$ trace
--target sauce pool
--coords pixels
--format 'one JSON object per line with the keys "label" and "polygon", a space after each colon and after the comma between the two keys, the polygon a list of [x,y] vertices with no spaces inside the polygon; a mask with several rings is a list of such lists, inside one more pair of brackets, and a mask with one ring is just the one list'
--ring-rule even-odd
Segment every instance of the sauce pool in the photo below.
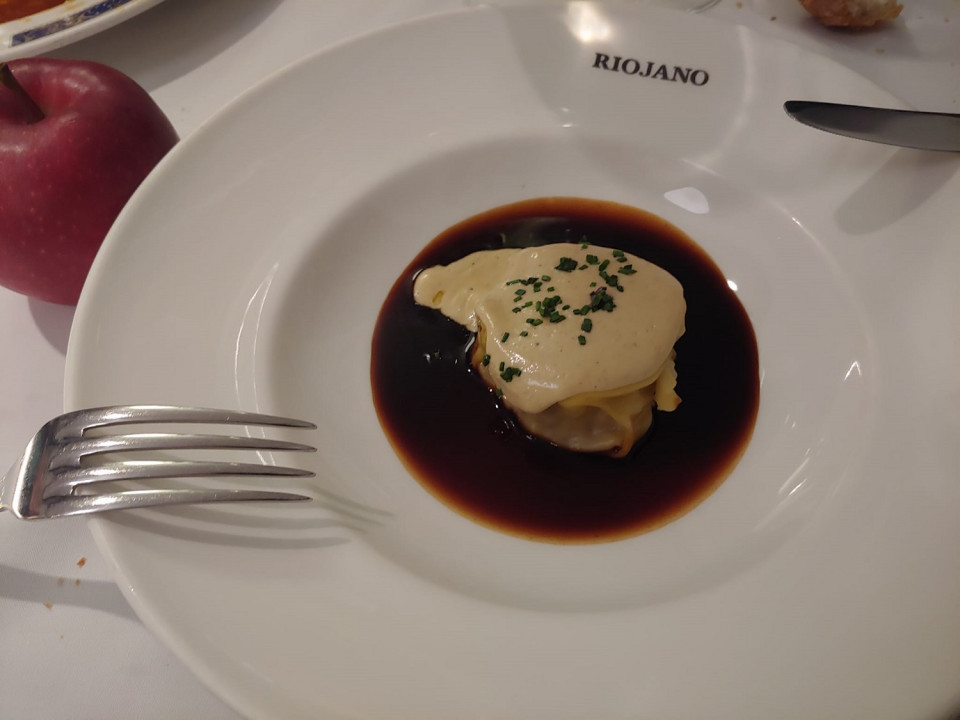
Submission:
{"label": "sauce pool", "polygon": [[[475,521],[498,530],[534,540],[571,543],[610,541],[652,530],[688,512],[710,494],[736,465],[751,437],[759,404],[759,368],[756,342],[748,316],[718,267],[696,243],[662,218],[631,207],[602,201],[571,198],[542,198],[496,208],[459,223],[434,239],[419,253],[390,290],[377,321],[372,344],[371,378],[375,405],[384,431],[412,475],[442,502]],[[653,428],[626,458],[571,452],[527,435],[469,364],[469,350],[474,336],[454,321],[413,301],[413,279],[422,268],[449,263],[474,251],[565,242],[580,243],[585,239],[593,245],[623,250],[661,266],[682,283],[687,306],[686,331],[676,345],[677,391],[683,402],[673,413],[655,411]]]}

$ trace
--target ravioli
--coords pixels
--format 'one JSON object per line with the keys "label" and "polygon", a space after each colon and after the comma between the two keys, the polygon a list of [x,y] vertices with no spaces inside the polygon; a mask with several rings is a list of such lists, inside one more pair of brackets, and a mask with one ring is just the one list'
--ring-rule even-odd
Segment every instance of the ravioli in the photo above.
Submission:
{"label": "ravioli", "polygon": [[529,433],[573,451],[626,455],[651,427],[654,408],[669,412],[678,408],[674,345],[684,332],[685,303],[682,286],[670,273],[643,259],[618,250],[582,243],[561,243],[527,248],[490,250],[473,253],[446,266],[434,266],[419,272],[414,283],[414,301],[435,309],[477,334],[472,360],[474,367]]}

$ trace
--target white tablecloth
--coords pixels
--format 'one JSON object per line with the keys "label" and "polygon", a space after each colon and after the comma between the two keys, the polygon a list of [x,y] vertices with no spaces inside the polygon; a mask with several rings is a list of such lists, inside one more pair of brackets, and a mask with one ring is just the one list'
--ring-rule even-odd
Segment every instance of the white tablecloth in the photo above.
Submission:
{"label": "white tablecloth", "polygon": [[[29,719],[236,719],[240,716],[202,686],[138,621],[115,584],[82,519],[27,524],[0,514],[0,718]],[[407,18],[479,3],[479,0],[169,0],[123,24],[54,53],[59,56],[89,59],[113,65],[133,77],[153,95],[184,138],[246,88],[291,62],[339,40]],[[907,0],[902,18],[881,30],[861,33],[834,32],[815,25],[795,0],[723,0],[704,14],[774,35],[838,59],[917,108],[960,113],[960,3],[956,0]],[[73,309],[27,299],[0,287],[0,463],[12,462],[35,429],[62,410],[64,360]]]}

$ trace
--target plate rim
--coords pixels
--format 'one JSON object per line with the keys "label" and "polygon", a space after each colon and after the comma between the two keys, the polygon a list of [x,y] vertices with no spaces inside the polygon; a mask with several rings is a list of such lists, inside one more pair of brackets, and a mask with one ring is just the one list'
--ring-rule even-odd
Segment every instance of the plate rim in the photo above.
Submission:
{"label": "plate rim", "polygon": [[0,24],[0,62],[50,52],[89,37],[135,16],[159,4],[162,0],[81,0],[56,6],[34,14]]}

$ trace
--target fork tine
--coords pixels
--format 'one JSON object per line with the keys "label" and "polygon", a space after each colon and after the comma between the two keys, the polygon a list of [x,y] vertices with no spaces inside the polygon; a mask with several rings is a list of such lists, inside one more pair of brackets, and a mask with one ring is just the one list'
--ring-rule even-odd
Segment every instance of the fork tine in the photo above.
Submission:
{"label": "fork tine", "polygon": [[44,517],[61,517],[109,511],[171,505],[217,503],[239,501],[245,502],[260,501],[273,501],[292,502],[312,500],[308,496],[285,492],[250,490],[211,490],[168,489],[164,490],[131,490],[87,496],[79,495],[53,498],[45,502]]}
{"label": "fork tine", "polygon": [[305,444],[273,439],[204,434],[148,433],[132,433],[125,435],[84,438],[71,442],[63,447],[56,457],[52,458],[49,468],[56,470],[65,466],[77,466],[83,457],[105,453],[137,451],[180,450],[208,450],[225,449],[308,452],[315,452],[317,448]]}
{"label": "fork tine", "polygon": [[128,405],[69,412],[45,423],[29,441],[21,457],[0,479],[0,510],[10,510],[17,518],[26,519],[95,512],[101,510],[167,504],[200,503],[246,500],[310,500],[308,496],[287,492],[256,489],[161,489],[127,490],[110,488],[106,493],[76,490],[96,483],[217,476],[250,477],[313,477],[315,473],[304,469],[259,463],[176,459],[115,461],[83,463],[83,458],[108,453],[122,454],[133,451],[175,451],[193,450],[316,451],[311,445],[267,438],[224,434],[144,432],[102,437],[108,433],[93,433],[94,437],[84,436],[87,430],[119,425],[181,423],[316,429],[315,423],[273,415],[244,411],[158,405]]}
{"label": "fork tine", "polygon": [[158,423],[187,423],[244,425],[313,429],[317,426],[311,422],[267,414],[246,411],[160,405],[127,405],[86,409],[67,413],[57,418],[57,438],[80,437],[85,429],[127,424]]}
{"label": "fork tine", "polygon": [[44,488],[44,497],[64,494],[77,487],[96,483],[129,480],[171,479],[212,476],[231,476],[314,477],[314,472],[297,468],[259,464],[209,461],[126,461],[85,468],[74,469],[58,472]]}

